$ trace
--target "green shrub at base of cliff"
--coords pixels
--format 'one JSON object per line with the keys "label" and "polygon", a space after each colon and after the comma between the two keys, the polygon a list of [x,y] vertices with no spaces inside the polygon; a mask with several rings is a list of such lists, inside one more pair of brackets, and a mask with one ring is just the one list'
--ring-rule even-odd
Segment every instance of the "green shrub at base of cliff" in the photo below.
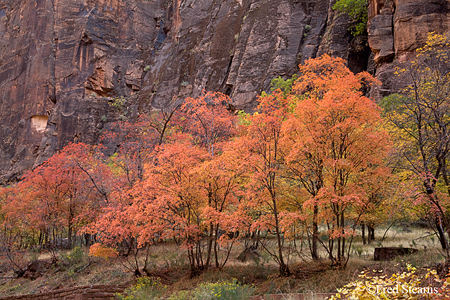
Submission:
{"label": "green shrub at base of cliff", "polygon": [[254,290],[253,286],[242,285],[235,279],[228,281],[221,281],[214,283],[201,283],[193,291],[181,291],[174,293],[167,298],[163,298],[163,294],[167,291],[167,286],[162,284],[160,278],[146,277],[140,277],[136,284],[125,290],[123,294],[119,293],[115,295],[116,299],[123,300],[156,300],[160,299],[177,300],[211,300],[215,299],[232,300],[244,300],[249,298],[253,294]]}
{"label": "green shrub at base of cliff", "polygon": [[172,300],[212,300],[216,299],[231,300],[244,300],[249,298],[253,294],[254,288],[250,286],[246,285],[240,285],[236,279],[229,281],[223,281],[215,283],[202,283],[194,290],[190,293],[186,291],[181,291],[172,295],[167,299]]}
{"label": "green shrub at base of cliff", "polygon": [[332,6],[333,10],[348,14],[351,18],[353,25],[349,28],[353,36],[363,35],[366,30],[368,18],[368,12],[367,5],[368,5],[366,0],[339,0]]}
{"label": "green shrub at base of cliff", "polygon": [[146,277],[141,277],[137,279],[137,283],[133,286],[125,290],[123,294],[119,293],[116,294],[116,299],[123,300],[154,300],[161,299],[163,293],[167,290],[167,286],[162,284],[160,278]]}
{"label": "green shrub at base of cliff", "polygon": [[288,79],[284,79],[280,76],[271,80],[271,91],[275,91],[275,90],[279,89],[283,92],[283,96],[286,96],[291,93],[293,83],[297,80],[298,76],[299,75],[295,74],[290,78]]}

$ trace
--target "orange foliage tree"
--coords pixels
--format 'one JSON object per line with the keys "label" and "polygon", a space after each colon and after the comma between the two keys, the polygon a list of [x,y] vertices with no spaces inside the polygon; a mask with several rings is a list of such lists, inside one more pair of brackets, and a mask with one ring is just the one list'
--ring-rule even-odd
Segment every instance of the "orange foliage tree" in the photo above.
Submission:
{"label": "orange foliage tree", "polygon": [[[181,132],[173,135],[167,143],[161,146],[149,165],[144,182],[134,190],[136,197],[135,206],[137,218],[147,225],[142,227],[142,243],[157,234],[164,238],[173,238],[187,251],[192,274],[209,267],[213,258],[217,268],[223,267],[227,260],[231,250],[232,241],[225,238],[221,231],[238,230],[231,220],[237,215],[228,209],[236,203],[237,171],[233,161],[224,159],[223,152],[224,143],[233,135],[235,118],[226,108],[229,98],[221,93],[206,93],[198,98],[188,98],[181,108],[181,113],[177,115],[176,122]],[[225,251],[225,257],[220,261],[219,252],[222,247]],[[160,224],[165,224],[163,232],[160,229]],[[206,251],[203,245],[206,234]]]}
{"label": "orange foliage tree", "polygon": [[260,212],[261,215],[253,226],[256,229],[273,231],[276,236],[276,251],[272,252],[267,246],[265,248],[279,265],[279,271],[281,276],[290,276],[290,270],[283,252],[284,243],[281,222],[282,211],[280,206],[282,201],[280,189],[280,180],[284,155],[280,143],[282,136],[282,125],[287,115],[287,103],[286,98],[282,96],[280,92],[275,92],[271,95],[263,94],[258,100],[257,114],[247,115],[242,119],[241,137],[234,142],[240,143],[240,147],[246,150],[248,154],[242,157],[241,163],[246,166],[248,181],[246,185],[247,201],[254,203],[254,206],[259,206],[263,208]]}
{"label": "orange foliage tree", "polygon": [[[223,147],[235,133],[236,117],[227,109],[231,99],[227,96],[218,92],[204,92],[199,98],[187,98],[181,107],[183,125],[183,131],[192,136],[194,143],[209,153],[209,158],[196,169],[197,185],[201,197],[205,200],[205,204],[203,216],[206,217],[209,228],[205,265],[209,267],[213,249],[216,269],[223,266],[226,261],[231,250],[232,243],[224,243],[226,235],[220,234],[218,230],[226,230],[227,227],[223,221],[232,217],[224,211],[232,204],[236,204],[236,194],[239,169],[233,160],[223,157]],[[226,259],[220,265],[219,254],[220,245],[228,244]],[[221,239],[222,243],[219,243],[219,234]]]}
{"label": "orange foliage tree", "polygon": [[[347,238],[353,236],[355,227],[374,195],[373,186],[374,178],[388,176],[387,169],[383,167],[383,161],[388,153],[390,145],[388,134],[381,129],[380,111],[375,103],[363,95],[362,91],[364,84],[376,82],[366,71],[355,75],[345,66],[343,60],[325,55],[320,58],[308,60],[300,69],[300,75],[293,86],[291,96],[289,97],[291,112],[283,128],[283,146],[286,151],[286,165],[290,176],[296,180],[308,191],[310,198],[302,203],[304,208],[312,212],[312,225],[313,245],[318,242],[318,225],[322,222],[327,228],[328,244],[323,244],[333,264],[345,267],[350,247],[346,242]],[[353,221],[353,225],[349,225],[349,221]],[[313,251],[313,257],[317,256]]]}
{"label": "orange foliage tree", "polygon": [[[119,151],[113,159],[117,161],[122,173],[141,174],[135,177],[125,198],[114,205],[110,205],[93,230],[102,233],[102,241],[111,246],[119,241],[124,242],[127,236],[138,247],[147,247],[158,240],[169,238],[175,239],[187,252],[191,267],[192,274],[209,267],[214,256],[216,267],[221,268],[226,262],[231,249],[232,242],[220,235],[220,231],[233,226],[230,220],[234,214],[227,211],[231,204],[236,202],[234,191],[237,185],[237,177],[231,162],[222,159],[223,145],[234,132],[234,116],[225,108],[229,98],[221,93],[206,93],[198,98],[188,98],[174,118],[174,125],[164,124],[170,128],[164,143],[152,143],[155,131],[147,130],[157,128],[142,124],[124,136],[131,137],[131,145],[126,148],[120,145]],[[139,168],[134,167],[127,172],[129,166],[133,166],[127,161],[134,161],[137,157]],[[225,249],[226,256],[220,262],[219,253],[221,247]],[[126,157],[121,153],[121,149],[128,149]],[[140,273],[137,264],[134,268],[136,274]],[[205,233],[207,248],[203,248]],[[125,132],[124,128],[119,128],[119,132]],[[133,138],[137,131],[139,138]]]}
{"label": "orange foliage tree", "polygon": [[147,253],[142,270],[146,271],[150,252],[150,246],[156,239],[143,243],[139,242],[142,233],[141,224],[134,219],[136,214],[132,205],[136,202],[132,190],[143,185],[147,168],[151,168],[154,163],[153,158],[171,131],[171,121],[179,106],[175,106],[171,108],[153,112],[149,115],[142,115],[135,120],[126,120],[113,123],[103,137],[104,151],[114,153],[105,161],[112,174],[112,184],[115,188],[110,195],[108,205],[104,207],[96,221],[83,228],[84,232],[95,235],[97,239],[102,245],[98,244],[93,250],[99,249],[103,251],[92,251],[92,255],[102,256],[106,252],[101,249],[118,250],[123,265],[138,276],[142,275],[138,257],[141,252]]}
{"label": "orange foliage tree", "polygon": [[36,232],[35,232],[30,224],[22,217],[23,211],[21,211],[22,206],[16,208],[14,199],[18,196],[18,189],[13,186],[6,186],[4,187],[0,187],[0,224],[1,228],[0,233],[0,257],[9,263],[9,267],[15,272],[18,278],[24,275],[26,268],[26,261],[24,255],[19,251],[33,245],[33,238]]}
{"label": "orange foliage tree", "polygon": [[[15,186],[17,193],[9,203],[6,211],[9,217],[20,219],[22,223],[28,224],[28,228],[33,232],[39,232],[39,237],[33,243],[43,244],[55,254],[54,250],[58,247],[67,246],[72,247],[73,238],[79,229],[94,220],[100,212],[102,207],[107,204],[110,187],[110,174],[107,167],[101,163],[102,154],[94,147],[83,144],[69,144],[61,152],[56,154],[40,166],[26,174],[21,182]],[[66,246],[61,240],[63,233],[68,238]],[[57,259],[54,254],[53,259]]]}

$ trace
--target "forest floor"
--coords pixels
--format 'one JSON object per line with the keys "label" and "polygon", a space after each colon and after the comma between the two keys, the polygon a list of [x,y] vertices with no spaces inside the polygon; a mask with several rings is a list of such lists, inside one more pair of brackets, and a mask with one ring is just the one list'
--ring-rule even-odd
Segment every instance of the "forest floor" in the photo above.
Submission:
{"label": "forest floor", "polygon": [[[185,251],[181,251],[175,244],[169,243],[161,244],[152,248],[149,270],[152,276],[160,277],[162,283],[168,285],[170,293],[182,290],[192,290],[202,282],[214,282],[236,278],[240,283],[254,285],[257,295],[284,293],[332,293],[347,283],[357,279],[360,272],[366,269],[373,269],[384,270],[392,273],[407,262],[417,267],[433,268],[443,262],[443,256],[439,253],[437,236],[432,236],[430,230],[422,228],[394,227],[387,232],[385,239],[380,241],[387,228],[379,228],[376,232],[376,240],[370,244],[364,246],[360,237],[355,240],[351,249],[351,255],[347,268],[343,270],[331,268],[328,260],[313,262],[305,255],[301,257],[297,254],[293,254],[289,263],[292,275],[286,278],[277,277],[278,268],[276,264],[266,252],[260,250],[261,257],[258,261],[240,262],[237,258],[244,246],[238,244],[231,254],[228,262],[222,270],[209,270],[194,278],[190,278]],[[58,263],[50,265],[34,279],[24,278],[14,278],[14,273],[6,268],[7,261],[0,261],[0,295],[4,296],[40,293],[51,290],[76,286],[107,284],[122,284],[135,282],[135,276],[127,267],[127,262],[120,258],[114,258],[107,260],[96,258],[89,258],[85,248],[78,248],[76,252],[60,251]],[[412,247],[418,249],[417,253],[410,255],[398,257],[391,261],[376,262],[372,259],[375,247]],[[48,253],[30,253],[28,261],[37,260],[48,261],[50,257]],[[301,253],[308,253],[306,249]]]}

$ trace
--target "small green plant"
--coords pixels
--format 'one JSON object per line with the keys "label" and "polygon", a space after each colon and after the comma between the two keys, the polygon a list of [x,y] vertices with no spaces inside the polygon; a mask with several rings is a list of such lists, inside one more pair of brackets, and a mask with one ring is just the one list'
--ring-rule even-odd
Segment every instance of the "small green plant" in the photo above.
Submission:
{"label": "small green plant", "polygon": [[235,278],[234,280],[230,281],[225,281],[214,283],[205,283],[201,284],[192,292],[191,299],[200,300],[225,299],[223,300],[240,300],[247,299],[251,296],[253,292],[253,287],[246,285],[240,285]]}
{"label": "small green plant", "polygon": [[355,246],[357,247],[353,247],[355,254],[359,255],[357,256],[360,257],[361,257],[363,252],[363,248],[361,247]]}
{"label": "small green plant", "polygon": [[191,297],[189,291],[180,291],[173,294],[168,298],[166,299],[171,300],[191,300]]}
{"label": "small green plant", "polygon": [[353,24],[350,28],[350,30],[353,36],[361,35],[366,31],[368,19],[368,8],[367,0],[339,0],[332,6],[333,10],[348,14],[351,19]]}
{"label": "small green plant", "polygon": [[62,265],[59,266],[63,269],[67,271],[67,275],[70,277],[74,278],[76,275],[78,271],[82,266],[86,260],[88,255],[79,247],[75,247],[72,251],[66,254],[63,254],[59,257],[61,257]]}
{"label": "small green plant", "polygon": [[101,117],[101,121],[104,122],[108,121],[107,120],[107,116],[106,115],[102,115]]}
{"label": "small green plant", "polygon": [[305,39],[306,38],[308,37],[308,34],[312,27],[311,25],[307,24],[306,26],[305,24],[304,31],[303,35]]}
{"label": "small green plant", "polygon": [[285,80],[280,76],[271,80],[271,91],[276,91],[274,90],[280,89],[283,93],[284,97],[291,93],[293,83],[297,80],[298,76],[299,75],[294,74],[291,78]]}
{"label": "small green plant", "polygon": [[62,261],[66,263],[71,266],[74,266],[79,264],[84,261],[84,260],[87,256],[85,252],[79,247],[75,247],[70,253],[66,254],[62,254],[61,257]]}
{"label": "small green plant", "polygon": [[147,65],[146,67],[145,65],[144,72],[150,71],[148,70],[152,67],[150,65]]}
{"label": "small green plant", "polygon": [[23,290],[23,286],[20,284],[16,285],[12,286],[14,287],[9,288],[9,292],[21,292]]}
{"label": "small green plant", "polygon": [[167,286],[162,284],[160,278],[148,277],[139,277],[136,284],[131,287],[127,289],[122,293],[115,294],[116,299],[123,300],[152,300],[161,299],[163,293],[167,290]]}
{"label": "small green plant", "polygon": [[127,99],[125,97],[121,96],[119,97],[115,97],[109,102],[111,106],[112,106],[121,111],[123,107],[127,101]]}

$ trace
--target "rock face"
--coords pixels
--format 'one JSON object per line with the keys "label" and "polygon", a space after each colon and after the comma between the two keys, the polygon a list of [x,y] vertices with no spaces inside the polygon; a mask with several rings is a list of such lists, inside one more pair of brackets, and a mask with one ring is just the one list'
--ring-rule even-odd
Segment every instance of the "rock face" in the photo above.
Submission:
{"label": "rock face", "polygon": [[133,2],[122,1],[32,0],[7,0],[2,2],[0,9],[0,112],[1,118],[0,141],[0,158],[2,162],[0,173],[1,181],[8,181],[18,177],[22,171],[40,162],[71,141],[80,140],[87,142],[96,142],[102,125],[101,119],[107,117],[109,108],[108,101],[111,97],[132,95],[141,88],[141,80],[145,54],[150,52],[158,33],[153,26],[155,22],[152,14],[162,5],[147,1]]}
{"label": "rock face", "polygon": [[337,27],[329,18],[333,15],[330,0],[224,0],[218,1],[190,0],[5,0],[0,4],[0,160],[0,178],[3,183],[20,177],[22,171],[40,163],[71,141],[96,142],[103,127],[115,119],[135,115],[152,107],[159,108],[189,96],[197,96],[204,90],[221,91],[231,96],[240,110],[254,108],[256,95],[269,88],[271,79],[280,75],[290,76],[295,72],[299,63],[320,53],[328,52],[349,58],[346,18],[341,18]]}
{"label": "rock face", "polygon": [[374,60],[377,65],[377,69],[375,74],[382,83],[381,87],[374,90],[372,96],[377,99],[397,91],[406,85],[405,78],[399,78],[394,75],[395,69],[400,63],[406,61],[412,57],[415,50],[424,45],[427,39],[428,33],[433,31],[440,34],[448,33],[450,26],[450,0],[369,0],[369,8],[368,39],[370,47],[374,54]]}
{"label": "rock face", "polygon": [[[348,33],[349,20],[346,16],[332,12],[334,0],[72,0],[4,0],[0,5],[0,176],[0,182],[7,182],[20,177],[24,170],[41,163],[55,152],[71,141],[96,142],[103,128],[118,118],[127,118],[152,108],[160,108],[190,96],[198,96],[203,90],[220,91],[231,96],[237,108],[251,110],[255,105],[256,94],[270,89],[270,80],[278,76],[290,76],[296,72],[298,64],[311,57],[326,53],[347,59],[350,68],[355,71],[366,69],[369,56],[364,39],[354,39]],[[445,31],[448,22],[448,1],[370,0],[369,42],[378,64],[377,72],[384,84],[378,95],[395,87],[389,80],[389,66],[423,42],[426,37],[426,30]]]}

